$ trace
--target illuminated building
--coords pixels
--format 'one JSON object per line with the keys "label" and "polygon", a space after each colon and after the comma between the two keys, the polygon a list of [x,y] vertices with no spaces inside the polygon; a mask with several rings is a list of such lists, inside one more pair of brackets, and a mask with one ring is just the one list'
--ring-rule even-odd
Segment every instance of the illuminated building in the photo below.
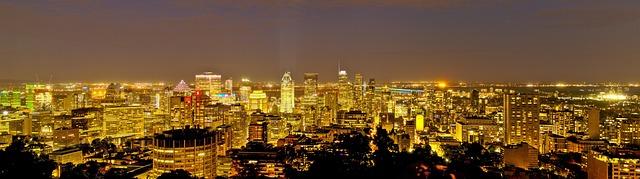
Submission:
{"label": "illuminated building", "polygon": [[636,178],[640,178],[640,155],[636,152],[630,151],[626,151],[622,149],[613,149],[609,151],[605,150],[595,149],[590,151],[587,161],[587,165],[586,169],[587,173],[589,179],[611,179]]}
{"label": "illuminated building", "polygon": [[546,133],[541,140],[541,144],[540,149],[541,153],[563,152],[567,152],[569,147],[568,146],[568,142],[566,137],[551,133]]}
{"label": "illuminated building", "polygon": [[242,79],[240,85],[239,90],[238,101],[239,101],[244,104],[250,103],[249,102],[249,95],[251,94],[252,90],[251,81],[247,79]]}
{"label": "illuminated building", "polygon": [[293,113],[295,106],[294,84],[294,83],[290,75],[290,72],[286,72],[283,76],[281,81],[280,100],[280,113],[284,113],[288,114]]}
{"label": "illuminated building", "polygon": [[123,104],[125,101],[124,86],[118,83],[112,83],[107,86],[105,94],[105,98],[101,100],[103,104],[116,105]]}
{"label": "illuminated building", "polygon": [[225,80],[224,87],[225,93],[229,93],[229,94],[233,93],[233,81],[230,77],[229,79]]}
{"label": "illuminated building", "polygon": [[182,80],[174,87],[172,93],[173,91],[174,96],[190,96],[192,91],[190,87],[188,85],[184,80]]}
{"label": "illuminated building", "polygon": [[64,148],[69,146],[76,145],[80,143],[80,136],[79,129],[65,128],[58,128],[60,129],[55,129],[53,132],[53,148],[56,149]]}
{"label": "illuminated building", "polygon": [[347,127],[354,128],[364,128],[368,127],[367,120],[367,114],[361,111],[353,110],[355,111],[346,111],[340,110],[342,111],[338,111],[337,117],[336,119],[338,123],[339,124]]}
{"label": "illuminated building", "polygon": [[399,151],[404,152],[412,151],[413,142],[412,142],[413,140],[410,134],[405,133],[401,133],[403,134],[397,135],[397,140],[393,140],[396,141],[398,141],[398,147]]}
{"label": "illuminated building", "polygon": [[267,143],[274,145],[277,143],[278,139],[284,138],[288,135],[287,122],[287,121],[279,116],[275,115],[264,115],[264,120],[268,123],[267,127],[268,133],[267,139]]}
{"label": "illuminated building", "polygon": [[360,74],[355,74],[354,81],[354,99],[355,107],[360,110],[363,110],[363,108],[362,108],[364,104],[365,86],[363,76]]}
{"label": "illuminated building", "polygon": [[11,92],[6,90],[2,90],[1,92],[0,90],[0,106],[5,107],[10,107],[11,105],[10,98],[11,100]]}
{"label": "illuminated building", "polygon": [[569,131],[575,131],[575,125],[574,120],[575,122],[573,111],[567,110],[555,111],[557,110],[551,110],[553,111],[549,111],[549,115],[552,126],[553,124],[553,128],[552,132],[558,135],[567,137]]}
{"label": "illuminated building", "polygon": [[424,115],[417,115],[416,118],[416,130],[419,131],[424,131],[424,126],[425,122]]}
{"label": "illuminated building", "polygon": [[215,128],[217,145],[217,156],[227,156],[227,151],[231,149],[233,144],[233,128],[229,125],[221,125]]}
{"label": "illuminated building", "polygon": [[590,149],[594,148],[595,147],[605,147],[610,144],[606,142],[608,141],[602,140],[584,140],[573,138],[567,138],[572,140],[567,140],[567,150],[568,152],[577,153],[588,153]]}
{"label": "illuminated building", "polygon": [[[263,119],[262,120],[258,120],[252,121],[249,125],[248,134],[249,132],[248,139],[246,139],[250,142],[260,142],[267,143],[268,141],[269,132],[268,127],[268,122]],[[255,113],[251,115],[253,117],[258,114]]]}
{"label": "illuminated building", "polygon": [[160,134],[156,134],[153,139],[153,145],[151,146],[153,163],[153,169],[150,175],[155,178],[162,174],[173,170],[182,169],[197,177],[212,178],[216,178],[216,146],[217,146],[215,133],[206,129],[191,128],[187,127],[183,129],[177,129],[166,131]]}
{"label": "illuminated building", "polygon": [[592,109],[588,109],[587,118],[587,132],[588,134],[590,139],[600,139],[600,110],[596,108],[590,108]]}
{"label": "illuminated building", "polygon": [[505,94],[504,99],[505,133],[505,144],[517,144],[522,142],[526,142],[533,147],[537,147],[539,143],[539,119],[540,103],[538,95],[514,94]]}
{"label": "illuminated building", "polygon": [[285,174],[284,171],[285,165],[284,161],[285,157],[274,148],[270,145],[265,143],[259,142],[249,142],[246,147],[240,150],[233,150],[231,153],[231,158],[233,159],[232,170],[232,176],[238,176],[244,171],[255,171],[258,177],[279,178],[285,178]]}
{"label": "illuminated building", "polygon": [[247,113],[241,105],[232,105],[231,110],[226,114],[228,115],[225,121],[229,125],[231,126],[233,132],[232,137],[232,144],[231,148],[239,148],[243,146],[247,143],[248,133],[248,126],[250,123],[247,116]]}
{"label": "illuminated building", "polygon": [[640,118],[628,118],[626,119],[621,121],[620,125],[619,134],[618,140],[619,144],[627,145],[630,144],[640,144]]}
{"label": "illuminated building", "polygon": [[136,106],[128,106],[126,107],[108,107],[104,109],[103,118],[103,136],[108,137],[116,138],[137,137],[144,137],[144,107]]}
{"label": "illuminated building", "polygon": [[12,135],[30,135],[31,130],[31,119],[28,115],[21,113],[15,112],[3,111],[2,115],[0,117],[0,133],[6,132]]}
{"label": "illuminated building", "polygon": [[261,90],[254,90],[249,96],[249,109],[252,111],[258,110],[263,111],[269,111],[268,100],[267,96],[265,92]]}
{"label": "illuminated building", "polygon": [[351,83],[350,82],[346,71],[342,70],[340,70],[338,76],[338,100],[337,102],[340,110],[350,110],[353,106],[353,88]]}
{"label": "illuminated building", "polygon": [[36,109],[39,110],[47,110],[51,108],[52,96],[50,92],[48,91],[46,86],[41,84],[26,84],[25,87],[25,105],[28,109],[32,110]]}
{"label": "illuminated building", "polygon": [[455,123],[455,137],[459,142],[478,143],[482,144],[494,142],[499,142],[498,127],[493,119],[484,117],[467,117]]}
{"label": "illuminated building", "polygon": [[304,95],[302,101],[302,106],[304,111],[303,126],[303,131],[307,131],[307,126],[320,125],[318,113],[319,109],[318,100],[318,73],[304,73]]}
{"label": "illuminated building", "polygon": [[21,92],[8,90],[9,91],[4,91],[0,92],[0,104],[4,107],[6,107],[17,108],[22,106],[22,102],[21,98],[22,96]]}
{"label": "illuminated building", "polygon": [[506,146],[504,150],[504,163],[507,165],[512,165],[519,168],[525,169],[538,168],[538,150],[525,142],[519,144]]}
{"label": "illuminated building", "polygon": [[196,90],[200,90],[204,92],[205,94],[214,98],[215,95],[222,92],[222,88],[221,75],[216,75],[211,72],[205,72],[202,74],[195,75],[195,86]]}
{"label": "illuminated building", "polygon": [[79,148],[68,148],[66,149],[56,150],[50,153],[49,152],[49,157],[58,164],[57,168],[53,171],[55,177],[60,177],[61,173],[61,168],[63,164],[65,164],[70,163],[75,165],[84,163],[83,159],[84,161],[82,150]]}

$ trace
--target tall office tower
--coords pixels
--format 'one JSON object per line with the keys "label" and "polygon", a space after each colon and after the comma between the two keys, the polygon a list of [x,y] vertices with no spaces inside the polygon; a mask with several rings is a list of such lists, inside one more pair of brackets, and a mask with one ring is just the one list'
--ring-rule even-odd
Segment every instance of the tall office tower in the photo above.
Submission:
{"label": "tall office tower", "polygon": [[228,78],[230,79],[225,80],[224,87],[224,91],[225,93],[229,93],[229,94],[233,93],[233,82],[232,78]]}
{"label": "tall office tower", "polygon": [[198,178],[216,178],[216,163],[217,145],[215,132],[206,129],[190,128],[185,128],[166,131],[160,134],[155,135],[153,139],[152,151],[153,167],[151,174],[153,178],[157,177],[164,173],[169,172],[173,170],[182,169],[187,171]]}
{"label": "tall office tower", "polygon": [[639,145],[640,143],[640,118],[629,118],[621,120],[619,132],[618,137],[618,144],[627,145],[631,144],[635,145]]}
{"label": "tall office tower", "polygon": [[587,123],[587,132],[589,136],[590,139],[600,139],[600,111],[599,109],[594,107],[595,108],[592,108],[588,109],[587,118],[588,118]]}
{"label": "tall office tower", "polygon": [[306,131],[308,126],[319,125],[319,118],[318,113],[319,109],[318,104],[318,73],[304,73],[304,94],[302,102],[302,106],[304,111],[303,126],[303,130]]}
{"label": "tall office tower", "polygon": [[267,143],[269,134],[268,133],[268,122],[264,120],[260,120],[258,121],[254,121],[249,124],[248,135],[248,139],[246,139],[250,142],[260,142]]}
{"label": "tall office tower", "polygon": [[304,88],[303,105],[308,106],[314,106],[317,104],[318,96],[318,73],[305,73],[304,76]]}
{"label": "tall office tower", "polygon": [[504,101],[505,131],[505,144],[518,144],[522,142],[526,142],[533,147],[538,148],[539,142],[539,121],[540,101],[538,95],[528,94],[504,94]]}
{"label": "tall office tower", "polygon": [[348,78],[347,72],[343,70],[341,70],[338,75],[338,105],[340,110],[350,110],[353,106],[353,96],[352,98],[353,92],[353,88]]}
{"label": "tall office tower", "polygon": [[267,96],[265,92],[261,90],[254,90],[249,96],[249,109],[252,111],[259,110],[264,112],[268,112],[269,110],[268,104],[268,100]]}
{"label": "tall office tower", "polygon": [[294,83],[290,75],[290,72],[286,72],[283,76],[281,82],[281,89],[280,106],[279,111],[282,113],[293,113],[295,100],[294,91]]}
{"label": "tall office tower", "polygon": [[248,103],[249,101],[249,96],[251,93],[252,89],[251,82],[249,79],[243,78],[241,81],[239,89],[238,101],[242,103]]}
{"label": "tall office tower", "polygon": [[371,78],[370,78],[368,83],[366,87],[365,88],[366,92],[365,93],[365,98],[364,111],[374,116],[378,116],[379,111],[379,107],[376,102],[376,97],[375,88],[376,90],[375,83],[375,79]]}
{"label": "tall office tower", "polygon": [[221,75],[216,75],[211,72],[204,72],[203,74],[199,74],[195,76],[196,90],[198,90],[202,91],[207,95],[212,97],[213,98],[222,91]]}
{"label": "tall office tower", "polygon": [[360,74],[355,74],[354,82],[355,80],[354,89],[354,100],[355,100],[354,104],[357,109],[361,110],[363,109],[364,101],[364,93],[365,95],[363,76]]}

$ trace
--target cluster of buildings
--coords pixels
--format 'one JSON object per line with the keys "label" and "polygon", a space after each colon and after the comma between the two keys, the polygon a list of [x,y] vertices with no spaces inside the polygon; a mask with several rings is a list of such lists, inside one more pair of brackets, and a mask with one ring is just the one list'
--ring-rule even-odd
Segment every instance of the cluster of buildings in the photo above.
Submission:
{"label": "cluster of buildings", "polygon": [[[590,178],[637,178],[640,171],[638,167],[640,138],[640,111],[637,94],[620,98],[621,93],[638,94],[637,87],[593,85],[569,86],[482,84],[449,84],[442,82],[402,82],[378,83],[373,78],[366,80],[360,73],[352,77],[344,70],[340,70],[334,83],[319,83],[318,73],[304,73],[301,82],[295,82],[295,74],[285,72],[279,84],[255,82],[248,79],[237,81],[209,72],[196,75],[192,83],[181,81],[175,85],[160,83],[98,83],[30,84],[8,87],[0,92],[0,146],[7,146],[14,137],[30,137],[42,144],[41,151],[49,154],[59,163],[81,163],[92,160],[110,163],[114,167],[136,166],[130,170],[137,177],[155,177],[172,170],[183,169],[196,176],[207,178],[256,175],[277,178],[285,177],[284,166],[288,165],[299,171],[308,170],[313,161],[303,155],[293,158],[284,157],[282,148],[291,148],[302,153],[313,153],[332,143],[335,135],[361,132],[378,127],[387,130],[401,151],[412,152],[415,145],[430,145],[433,151],[444,157],[448,146],[456,146],[465,143],[478,143],[490,147],[503,156],[503,164],[496,168],[514,167],[526,170],[532,169],[565,170],[539,161],[539,156],[563,153],[578,153],[588,160],[580,165]],[[95,152],[81,152],[78,145],[91,144],[107,138],[121,155],[112,155]]]}

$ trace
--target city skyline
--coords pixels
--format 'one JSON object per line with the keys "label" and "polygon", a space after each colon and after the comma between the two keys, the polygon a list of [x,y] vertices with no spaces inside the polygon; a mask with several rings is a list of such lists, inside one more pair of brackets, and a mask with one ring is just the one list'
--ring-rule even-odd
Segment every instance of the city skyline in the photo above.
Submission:
{"label": "city skyline", "polygon": [[471,178],[558,178],[597,179],[640,178],[640,35],[640,0],[249,0],[60,0],[54,1],[0,0],[0,178],[99,179],[164,179],[263,178],[286,179],[331,178],[464,179]]}
{"label": "city skyline", "polygon": [[0,79],[27,81],[51,81],[58,82],[81,81],[177,81],[190,78],[194,73],[209,71],[233,78],[247,77],[259,81],[278,81],[283,72],[291,71],[295,81],[301,81],[303,72],[317,72],[321,81],[333,81],[340,65],[351,73],[358,73],[384,81],[401,80],[445,80],[514,82],[557,81],[610,81],[635,82],[640,74],[634,67],[639,65],[637,45],[640,40],[636,34],[640,17],[638,1],[529,1],[507,2],[501,0],[476,2],[462,0],[438,1],[384,1],[272,1],[268,2],[248,1],[198,1],[188,2],[165,0],[135,2],[125,1],[65,1],[38,3],[23,1],[0,1],[0,19],[8,28],[0,29],[3,69],[0,73]]}

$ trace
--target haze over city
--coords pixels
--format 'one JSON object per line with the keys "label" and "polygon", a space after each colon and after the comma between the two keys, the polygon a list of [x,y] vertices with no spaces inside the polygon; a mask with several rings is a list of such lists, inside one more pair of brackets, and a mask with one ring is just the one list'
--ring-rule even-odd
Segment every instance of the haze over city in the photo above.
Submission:
{"label": "haze over city", "polygon": [[[321,81],[330,81],[337,72],[338,64],[347,70],[383,80],[450,80],[516,82],[545,81],[631,82],[638,81],[640,60],[639,44],[640,2],[633,0],[600,1],[596,0],[575,1],[535,0],[513,1],[497,0],[479,1],[457,0],[444,0],[300,1],[281,0],[271,1],[242,0],[238,1],[186,1],[166,0],[144,1],[89,1],[73,0],[40,2],[11,0],[0,2],[0,60],[3,68],[0,72],[0,79],[65,82],[78,81],[176,81],[189,78],[194,72],[213,71],[237,79],[248,77],[255,80],[277,81],[284,71],[300,74],[307,72],[319,72]],[[302,75],[294,75],[294,79],[300,80]]]}
{"label": "haze over city", "polygon": [[407,179],[557,179],[640,179],[640,0],[134,0],[1,0],[0,5],[0,178],[51,179],[248,179],[263,178],[286,179],[328,178]]}

